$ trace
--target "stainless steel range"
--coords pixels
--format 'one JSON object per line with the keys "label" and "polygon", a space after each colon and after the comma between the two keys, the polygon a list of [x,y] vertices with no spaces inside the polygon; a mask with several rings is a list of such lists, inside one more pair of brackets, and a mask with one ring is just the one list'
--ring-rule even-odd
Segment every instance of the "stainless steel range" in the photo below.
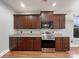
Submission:
{"label": "stainless steel range", "polygon": [[55,41],[54,32],[53,32],[50,30],[46,30],[42,31],[42,35],[41,33],[42,37],[42,52],[55,52]]}

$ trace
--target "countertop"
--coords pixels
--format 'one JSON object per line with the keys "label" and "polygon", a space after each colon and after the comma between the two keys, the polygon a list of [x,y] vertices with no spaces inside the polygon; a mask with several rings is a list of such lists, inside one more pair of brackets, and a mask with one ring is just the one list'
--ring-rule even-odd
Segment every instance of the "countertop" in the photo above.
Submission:
{"label": "countertop", "polygon": [[[9,37],[41,37],[41,34],[10,34]],[[53,35],[56,37],[69,37],[69,36],[57,34]]]}
{"label": "countertop", "polygon": [[9,37],[41,37],[41,35],[39,34],[13,34],[9,35]]}

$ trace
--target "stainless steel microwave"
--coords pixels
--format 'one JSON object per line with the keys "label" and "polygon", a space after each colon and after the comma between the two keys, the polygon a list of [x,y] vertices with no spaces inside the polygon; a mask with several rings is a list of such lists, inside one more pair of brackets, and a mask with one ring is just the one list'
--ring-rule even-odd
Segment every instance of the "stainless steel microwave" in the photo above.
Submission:
{"label": "stainless steel microwave", "polygon": [[41,28],[46,29],[53,29],[53,23],[50,21],[45,21],[47,22],[43,21],[41,23]]}

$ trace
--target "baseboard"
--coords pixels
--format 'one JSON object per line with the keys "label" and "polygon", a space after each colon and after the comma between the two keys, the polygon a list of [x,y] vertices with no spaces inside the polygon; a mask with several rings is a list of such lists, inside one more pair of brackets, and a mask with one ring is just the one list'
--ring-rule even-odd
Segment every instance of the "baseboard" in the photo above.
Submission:
{"label": "baseboard", "polygon": [[1,57],[7,53],[8,51],[9,53],[9,49],[8,49],[4,51],[1,52],[3,53],[0,53],[0,57]]}

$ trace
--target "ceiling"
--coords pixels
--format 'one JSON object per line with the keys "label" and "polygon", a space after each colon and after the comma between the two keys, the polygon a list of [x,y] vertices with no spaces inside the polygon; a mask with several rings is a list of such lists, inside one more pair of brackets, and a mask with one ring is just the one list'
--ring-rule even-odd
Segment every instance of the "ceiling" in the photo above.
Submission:
{"label": "ceiling", "polygon": [[[73,10],[76,9],[74,8],[79,9],[75,7],[78,7],[79,3],[79,0],[47,0],[46,2],[41,0],[3,0],[3,2],[15,11],[17,12],[21,12],[32,11],[45,11],[43,10],[48,11],[66,11]],[[20,4],[23,3],[25,6],[25,8],[22,8]],[[54,7],[53,8],[52,3],[53,3],[56,2],[56,6]]]}

